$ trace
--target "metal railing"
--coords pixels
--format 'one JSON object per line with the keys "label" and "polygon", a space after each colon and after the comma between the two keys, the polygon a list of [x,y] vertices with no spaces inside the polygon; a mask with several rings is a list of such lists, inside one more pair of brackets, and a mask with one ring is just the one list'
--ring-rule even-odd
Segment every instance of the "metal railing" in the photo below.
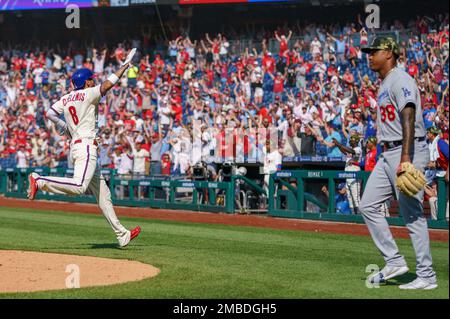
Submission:
{"label": "metal railing", "polygon": [[[364,191],[365,185],[370,174],[371,173],[362,171],[358,172],[328,171],[316,170],[295,170],[291,171],[281,171],[271,175],[269,185],[269,208],[268,213],[270,216],[332,221],[364,223],[363,219],[361,215],[353,213],[347,214],[341,214],[337,213],[336,200],[336,184],[350,180],[360,182],[361,195]],[[429,228],[437,228],[448,229],[448,221],[446,216],[447,200],[447,187],[444,178],[438,178],[438,211],[436,220],[428,219]],[[393,225],[405,225],[402,216],[400,209],[395,217],[390,215],[386,217],[389,223]],[[328,196],[324,195],[323,188],[327,188]]]}
{"label": "metal railing", "polygon": [[[309,170],[278,171],[270,176],[267,195],[266,190],[254,181],[243,176],[232,176],[228,182],[217,182],[182,180],[171,180],[166,177],[145,177],[138,179],[131,177],[117,175],[115,170],[103,169],[102,173],[108,182],[112,200],[114,205],[196,211],[231,213],[239,212],[254,213],[267,213],[269,216],[360,223],[364,222],[362,216],[353,212],[349,214],[341,214],[335,199],[337,183],[344,183],[350,180],[359,182],[362,194],[370,172],[356,172]],[[74,170],[66,169],[30,168],[0,170],[0,192],[7,197],[26,198],[26,193],[28,186],[28,174],[34,171],[42,175],[61,176],[71,176]],[[448,186],[443,178],[438,178],[437,183],[438,189],[437,220],[428,219],[429,228],[448,229],[448,221],[446,215],[446,210],[448,198],[447,191]],[[81,196],[57,195],[39,191],[35,199],[38,199],[72,202],[95,203],[96,199],[89,192]],[[386,217],[390,225],[405,225],[400,211],[396,212],[391,209],[391,215]],[[327,189],[328,197],[323,196],[323,186]],[[256,200],[257,208],[251,206]],[[268,210],[266,206],[268,201]]]}
{"label": "metal railing", "polygon": [[[102,169],[101,172],[108,184],[111,193],[111,197],[114,205],[189,210],[234,213],[234,190],[233,183],[180,180],[168,180],[161,176],[139,178],[131,176],[116,175],[116,170]],[[73,175],[73,169],[27,168],[29,169],[12,169],[0,170],[0,189],[6,197],[26,198],[28,183],[28,176],[32,171],[45,176],[69,177]],[[37,192],[36,199],[90,203],[96,203],[96,199],[88,190],[86,194],[77,196],[57,195],[42,191]],[[218,202],[218,198],[223,199]]]}

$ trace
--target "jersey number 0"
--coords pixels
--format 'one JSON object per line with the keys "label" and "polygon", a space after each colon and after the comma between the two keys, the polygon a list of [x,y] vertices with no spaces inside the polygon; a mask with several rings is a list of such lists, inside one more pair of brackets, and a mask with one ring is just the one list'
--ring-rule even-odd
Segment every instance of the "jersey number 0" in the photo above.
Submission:
{"label": "jersey number 0", "polygon": [[70,114],[71,114],[72,118],[74,124],[77,125],[79,122],[79,120],[77,116],[75,107],[74,106],[70,106],[68,109]]}

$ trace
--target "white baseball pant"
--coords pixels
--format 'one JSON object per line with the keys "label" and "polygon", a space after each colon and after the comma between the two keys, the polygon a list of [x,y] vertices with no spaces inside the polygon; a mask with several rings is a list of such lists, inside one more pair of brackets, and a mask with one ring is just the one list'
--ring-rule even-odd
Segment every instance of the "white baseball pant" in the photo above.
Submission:
{"label": "white baseball pant", "polygon": [[[356,179],[347,179],[346,181],[347,193],[347,197],[349,204],[349,206],[353,214],[357,214],[360,201],[361,187],[360,181]],[[356,172],[360,171],[360,170],[359,166],[354,165],[350,165],[345,168],[345,171],[350,172]]]}
{"label": "white baseball pant", "polygon": [[107,220],[116,235],[120,245],[128,243],[130,239],[130,232],[126,228],[122,226],[115,213],[112,203],[110,191],[101,173],[97,164],[97,146],[89,139],[84,139],[79,143],[73,144],[71,148],[74,164],[74,174],[72,178],[45,176],[40,176],[35,179],[40,190],[47,191],[55,194],[66,195],[80,195],[85,193],[87,189],[91,190],[104,216]]}

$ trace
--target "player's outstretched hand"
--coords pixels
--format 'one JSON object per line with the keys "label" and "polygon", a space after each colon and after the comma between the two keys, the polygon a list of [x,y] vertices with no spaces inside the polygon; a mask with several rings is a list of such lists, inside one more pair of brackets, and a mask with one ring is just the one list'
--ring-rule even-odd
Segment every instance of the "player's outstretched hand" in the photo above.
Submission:
{"label": "player's outstretched hand", "polygon": [[426,180],[423,172],[414,167],[414,165],[410,162],[402,162],[397,169],[397,174],[396,183],[397,189],[407,196],[413,196],[415,195],[424,188],[426,184]]}
{"label": "player's outstretched hand", "polygon": [[131,66],[131,62],[135,54],[137,49],[135,48],[133,48],[128,54],[125,60],[122,64],[122,66],[123,66],[129,63]]}

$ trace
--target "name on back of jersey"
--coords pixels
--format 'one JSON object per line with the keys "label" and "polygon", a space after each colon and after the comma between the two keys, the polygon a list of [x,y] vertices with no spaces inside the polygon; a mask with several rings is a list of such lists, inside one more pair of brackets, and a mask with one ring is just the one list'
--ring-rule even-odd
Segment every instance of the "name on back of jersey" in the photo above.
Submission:
{"label": "name on back of jersey", "polygon": [[71,94],[67,97],[69,98],[63,98],[62,100],[64,107],[67,103],[71,102],[76,101],[81,101],[83,102],[85,97],[85,93],[83,92],[77,92],[79,93]]}

